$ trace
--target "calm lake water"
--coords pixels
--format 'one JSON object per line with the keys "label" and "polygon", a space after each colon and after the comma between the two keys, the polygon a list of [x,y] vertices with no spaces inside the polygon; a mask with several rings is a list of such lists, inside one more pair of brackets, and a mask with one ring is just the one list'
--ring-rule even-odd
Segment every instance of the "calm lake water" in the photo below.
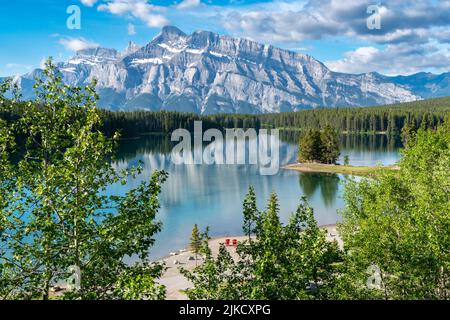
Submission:
{"label": "calm lake water", "polygon": [[[126,186],[115,185],[111,187],[110,192],[123,193],[129,188],[136,187],[140,181],[148,179],[154,169],[165,169],[170,175],[164,186],[161,196],[161,207],[158,218],[163,224],[163,230],[156,237],[156,244],[151,250],[151,257],[156,259],[187,246],[193,224],[197,223],[202,230],[209,225],[211,236],[238,235],[242,234],[242,203],[249,186],[254,186],[257,195],[259,209],[264,208],[270,192],[277,192],[280,204],[280,214],[282,221],[286,222],[289,216],[297,207],[300,197],[305,195],[314,210],[316,219],[320,225],[333,224],[340,220],[337,210],[343,207],[342,193],[343,189],[343,176],[335,174],[303,173],[281,169],[275,176],[261,176],[256,165],[174,165],[171,160],[171,150],[174,144],[168,136],[153,135],[134,140],[122,141],[114,166],[119,169],[135,165],[142,160],[144,171],[136,180],[130,180]],[[398,141],[382,135],[374,136],[342,136],[341,141],[341,164],[345,155],[349,156],[350,164],[357,165],[393,164],[400,158]],[[297,147],[295,142],[298,138],[295,133],[282,133],[280,147],[280,165],[296,162]]]}

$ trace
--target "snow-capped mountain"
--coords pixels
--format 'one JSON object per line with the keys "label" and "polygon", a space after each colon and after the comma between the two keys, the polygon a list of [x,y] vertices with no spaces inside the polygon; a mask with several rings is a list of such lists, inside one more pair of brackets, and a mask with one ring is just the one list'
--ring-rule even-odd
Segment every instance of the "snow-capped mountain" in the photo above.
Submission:
{"label": "snow-capped mountain", "polygon": [[[174,27],[169,26],[164,28],[152,41],[143,47],[130,42],[125,51],[119,52],[113,49],[99,48],[88,49],[80,51],[69,61],[57,64],[66,83],[79,85],[86,84],[93,78],[98,79],[99,105],[106,108],[126,110],[137,109],[186,111],[205,114],[218,113],[261,113],[290,111],[319,106],[362,106],[411,101],[431,96],[426,94],[428,88],[407,77],[387,77],[377,73],[355,74],[336,73],[330,70],[322,63],[308,55],[297,53],[248,40],[229,37],[205,31],[197,31],[189,35]],[[37,70],[20,78],[19,82],[26,96],[31,93],[32,80],[40,71]]]}
{"label": "snow-capped mountain", "polygon": [[140,49],[141,47],[135,43],[131,41],[130,40],[127,47],[121,54],[122,57],[125,57],[129,55],[134,53]]}

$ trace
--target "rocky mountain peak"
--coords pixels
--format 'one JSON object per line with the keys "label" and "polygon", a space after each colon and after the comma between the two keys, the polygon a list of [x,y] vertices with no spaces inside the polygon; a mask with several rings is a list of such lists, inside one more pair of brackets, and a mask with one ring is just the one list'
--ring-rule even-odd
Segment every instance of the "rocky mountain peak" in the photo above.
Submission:
{"label": "rocky mountain peak", "polygon": [[100,47],[95,47],[93,48],[89,48],[80,50],[76,52],[77,57],[78,56],[90,56],[108,58],[116,58],[118,55],[118,51],[115,49],[106,48]]}
{"label": "rocky mountain peak", "polygon": [[217,34],[212,32],[201,30],[197,31],[196,30],[193,34],[189,36],[189,40],[188,40],[192,47],[203,48],[209,47],[213,45],[217,45],[221,37]]}
{"label": "rocky mountain peak", "polygon": [[138,51],[141,47],[142,46],[140,46],[134,42],[133,41],[129,41],[127,46],[123,52],[121,54],[123,57],[134,53]]}
{"label": "rocky mountain peak", "polygon": [[154,43],[162,43],[175,41],[179,39],[180,38],[185,38],[187,35],[182,31],[178,28],[174,26],[164,26],[161,31],[152,41]]}

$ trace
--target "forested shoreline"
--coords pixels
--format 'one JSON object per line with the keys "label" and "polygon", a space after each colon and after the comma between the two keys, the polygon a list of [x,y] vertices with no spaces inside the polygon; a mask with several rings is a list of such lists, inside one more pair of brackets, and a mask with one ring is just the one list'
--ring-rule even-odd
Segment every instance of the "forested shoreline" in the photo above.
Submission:
{"label": "forested shoreline", "polygon": [[435,128],[442,123],[446,115],[450,110],[450,97],[440,98],[392,105],[367,107],[318,109],[284,113],[252,115],[238,114],[226,114],[200,115],[188,113],[161,111],[156,112],[144,111],[119,112],[102,111],[105,133],[110,134],[117,130],[121,131],[123,137],[132,137],[151,132],[169,132],[178,128],[193,130],[193,121],[203,121],[203,128],[254,128],[258,130],[262,128],[278,128],[292,130],[299,130],[324,128],[328,123],[342,133],[374,133],[399,134],[407,122],[416,128]]}
{"label": "forested shoreline", "polygon": [[[194,121],[202,121],[203,129],[216,128],[220,129],[229,128],[253,128],[257,130],[261,128],[277,128],[290,130],[322,129],[329,124],[343,134],[380,133],[391,135],[400,134],[403,127],[408,124],[413,128],[433,129],[443,122],[446,114],[450,113],[450,97],[445,97],[405,103],[370,107],[324,108],[305,110],[294,112],[255,115],[247,114],[224,114],[202,115],[191,113],[168,111],[112,111],[101,109],[100,114],[103,121],[101,130],[110,137],[117,131],[121,132],[121,138],[131,138],[150,133],[159,132],[165,133],[181,128],[193,130]],[[14,109],[0,110],[0,118],[13,121],[19,118],[27,104],[26,102],[16,103]]]}

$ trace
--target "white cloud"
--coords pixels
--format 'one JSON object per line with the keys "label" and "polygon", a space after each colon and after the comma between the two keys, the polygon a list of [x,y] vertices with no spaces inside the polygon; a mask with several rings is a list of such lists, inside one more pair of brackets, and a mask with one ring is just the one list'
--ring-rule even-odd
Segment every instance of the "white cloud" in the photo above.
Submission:
{"label": "white cloud", "polygon": [[352,73],[361,73],[374,71],[377,69],[372,69],[374,62],[380,58],[380,50],[374,47],[361,47],[353,51],[349,51],[344,54],[344,58],[339,60],[326,62],[326,65],[332,70],[337,72]]}
{"label": "white cloud", "polygon": [[[247,4],[240,0],[232,1],[226,6],[213,5],[211,1],[189,0],[169,0],[164,7],[151,4],[151,0],[82,0],[83,3],[98,3],[98,10],[133,19],[133,23],[138,20],[150,27],[158,28],[169,24],[168,17],[173,21],[181,22],[192,21],[192,25],[216,31],[225,30],[229,35],[247,38],[264,43],[269,43],[298,51],[309,49],[311,45],[302,41],[324,39],[332,44],[333,39],[344,39],[345,44],[351,39],[362,47],[345,53],[342,58],[326,62],[329,67],[337,71],[356,73],[374,71],[391,74],[405,74],[425,70],[448,71],[450,59],[450,0],[394,0],[384,1],[380,4],[381,30],[369,30],[366,23],[368,17],[367,6],[376,2],[365,0],[344,1],[340,0],[277,0]],[[130,35],[134,34],[135,28],[129,24],[128,29]]]}
{"label": "white cloud", "polygon": [[307,46],[303,41],[322,39],[332,45],[334,39],[348,44],[350,40],[360,44],[360,48],[345,53],[342,58],[325,63],[332,69],[343,72],[360,73],[374,71],[389,74],[408,74],[421,71],[440,72],[449,71],[450,59],[450,0],[437,1],[433,0],[394,0],[384,1],[379,6],[381,21],[381,29],[370,30],[367,26],[367,19],[370,15],[367,12],[368,5],[374,3],[367,0],[344,1],[340,0],[274,0],[270,2],[224,6],[204,5],[200,8],[185,11],[183,15],[190,15],[194,20],[203,19],[205,24],[222,27],[232,36],[242,37],[265,43],[269,43],[292,49]]}
{"label": "white cloud", "polygon": [[134,24],[130,23],[129,23],[127,27],[128,35],[132,36],[135,35],[136,35],[136,29]]}
{"label": "white cloud", "polygon": [[33,66],[25,64],[19,63],[7,63],[6,65],[5,63],[3,70],[0,66],[0,70],[2,70],[2,74],[4,72],[6,76],[13,76],[13,81],[16,82],[19,78],[19,76],[31,71],[33,68]]}
{"label": "white cloud", "polygon": [[105,3],[98,6],[99,11],[109,12],[116,15],[129,15],[142,21],[149,27],[161,27],[169,24],[169,22],[164,16],[159,13],[166,10],[162,7],[149,4],[146,0],[110,0]]}
{"label": "white cloud", "polygon": [[31,70],[33,66],[29,65],[14,63],[7,63],[6,66],[6,68],[11,69],[22,69]]}
{"label": "white cloud", "polygon": [[91,48],[99,47],[99,44],[95,42],[88,40],[85,39],[81,37],[79,38],[61,38],[59,41],[60,44],[64,46],[66,50],[73,51],[77,51],[86,49]]}
{"label": "white cloud", "polygon": [[96,0],[80,0],[82,3],[83,4],[87,6],[91,7],[98,1]]}
{"label": "white cloud", "polygon": [[436,73],[447,72],[450,64],[450,45],[434,42],[418,47],[412,47],[407,44],[392,44],[380,49],[373,47],[361,47],[353,51],[346,52],[342,59],[324,62],[333,71],[348,73],[362,73],[375,71],[386,75],[411,74],[423,71],[427,71]]}
{"label": "white cloud", "polygon": [[334,0],[275,0],[271,2],[226,8],[218,11],[216,17],[229,32],[261,41],[282,42],[291,42],[314,39],[313,40],[337,36],[344,36],[379,43],[420,42],[424,43],[435,37],[434,33],[428,31],[440,28],[450,28],[450,1],[420,0],[409,1],[399,0],[385,1],[379,8],[381,23],[381,30],[368,30],[367,25],[367,8],[371,1],[364,0],[354,0],[350,1]]}
{"label": "white cloud", "polygon": [[176,8],[181,10],[184,9],[189,9],[194,8],[200,5],[200,0],[183,0],[182,2],[177,5],[176,4]]}

